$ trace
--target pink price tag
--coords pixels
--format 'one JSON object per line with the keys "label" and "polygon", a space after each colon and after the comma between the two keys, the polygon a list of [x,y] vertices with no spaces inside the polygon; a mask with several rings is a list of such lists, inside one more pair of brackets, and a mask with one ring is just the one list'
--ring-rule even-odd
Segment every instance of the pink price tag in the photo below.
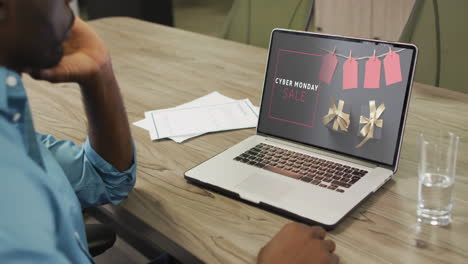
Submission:
{"label": "pink price tag", "polygon": [[380,88],[381,63],[381,62],[375,55],[366,62],[365,71],[364,88],[372,88],[376,89]]}
{"label": "pink price tag", "polygon": [[402,81],[401,67],[400,62],[400,55],[390,50],[387,56],[385,57],[384,62],[386,85],[388,86]]}
{"label": "pink price tag", "polygon": [[322,81],[328,84],[330,84],[331,80],[333,77],[337,64],[338,61],[335,53],[330,53],[322,57],[322,64],[319,75],[320,81]]}
{"label": "pink price tag", "polygon": [[351,57],[344,63],[343,68],[343,88],[344,90],[357,88],[358,86],[358,63],[354,58]]}

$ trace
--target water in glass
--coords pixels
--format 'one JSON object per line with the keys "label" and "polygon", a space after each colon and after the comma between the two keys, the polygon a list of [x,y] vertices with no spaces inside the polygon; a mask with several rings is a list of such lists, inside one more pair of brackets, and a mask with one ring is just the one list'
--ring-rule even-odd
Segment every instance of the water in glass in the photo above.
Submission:
{"label": "water in glass", "polygon": [[452,191],[454,184],[454,182],[452,178],[446,175],[427,173],[420,175],[420,180],[418,212],[418,221],[428,223],[434,225],[447,225],[451,220],[452,198]]}

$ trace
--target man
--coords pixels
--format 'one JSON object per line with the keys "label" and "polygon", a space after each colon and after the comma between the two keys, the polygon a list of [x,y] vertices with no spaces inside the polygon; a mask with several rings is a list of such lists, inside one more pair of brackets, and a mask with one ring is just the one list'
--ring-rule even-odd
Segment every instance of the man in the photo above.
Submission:
{"label": "man", "polygon": [[[88,25],[74,16],[68,6],[70,0],[0,0],[0,138],[0,263],[92,263],[93,259],[89,255],[81,212],[82,208],[109,203],[115,204],[126,198],[128,193],[134,187],[136,166],[135,152],[123,103],[113,71],[109,54],[102,41]],[[34,129],[27,97],[20,78],[20,73],[28,73],[38,79],[53,82],[75,82],[79,84],[88,122],[88,137],[83,146],[78,146],[70,141],[58,140],[49,135],[38,134]],[[259,263],[336,263],[335,246],[331,240],[324,240],[325,233],[324,229],[289,223],[259,254]]]}
{"label": "man", "polygon": [[[84,22],[75,19],[65,0],[0,0],[0,72],[0,228],[0,263],[90,263],[93,259],[89,256],[81,208],[108,203],[117,203],[125,198],[135,183],[135,163],[133,145],[125,111],[116,81],[112,72],[111,62],[103,44]],[[37,134],[34,128],[26,95],[20,77],[21,72],[29,72],[38,78],[54,82],[79,82],[88,120],[88,138],[82,147],[67,141],[59,141],[49,135]]]}

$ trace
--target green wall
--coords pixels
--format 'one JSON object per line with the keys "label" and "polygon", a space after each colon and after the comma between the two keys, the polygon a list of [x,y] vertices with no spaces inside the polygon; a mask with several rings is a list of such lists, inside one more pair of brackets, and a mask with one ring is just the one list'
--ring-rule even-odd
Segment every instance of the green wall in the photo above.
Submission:
{"label": "green wall", "polygon": [[270,32],[275,28],[286,28],[299,30],[303,30],[310,6],[310,2],[305,0],[235,0],[227,19],[224,38],[262,47],[269,48]]}
{"label": "green wall", "polygon": [[[468,0],[438,0],[440,21],[441,39],[441,68],[440,87],[463,92],[468,93]],[[418,46],[420,50],[418,64],[415,77],[417,82],[420,82],[435,85],[436,75],[436,43],[435,24],[433,4],[433,0],[425,0],[422,6],[421,12],[416,22],[413,35],[410,40]]]}
{"label": "green wall", "polygon": [[[302,29],[307,15],[310,1],[294,0],[235,0],[231,11],[228,16],[224,34],[224,38],[262,47],[268,47],[269,35],[264,33],[276,27],[296,29]],[[468,0],[438,0],[441,32],[441,67],[440,86],[445,88],[468,93]],[[415,80],[427,84],[436,85],[436,39],[433,0],[418,0],[422,5],[418,16],[414,21],[412,34],[406,34],[402,40],[414,43],[418,46],[420,51]]]}

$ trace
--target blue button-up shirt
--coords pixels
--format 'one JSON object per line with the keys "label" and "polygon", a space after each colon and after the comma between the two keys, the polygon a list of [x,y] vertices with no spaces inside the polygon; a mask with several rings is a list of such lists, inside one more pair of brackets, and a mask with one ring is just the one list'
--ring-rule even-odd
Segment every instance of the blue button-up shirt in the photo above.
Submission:
{"label": "blue button-up shirt", "polygon": [[70,141],[56,140],[53,136],[40,134],[35,131],[26,94],[19,75],[0,67],[0,263],[92,263],[93,261],[88,251],[82,213],[82,208],[110,203],[116,204],[125,198],[135,183],[136,162],[126,171],[120,172],[96,153],[87,140],[82,147]]}

